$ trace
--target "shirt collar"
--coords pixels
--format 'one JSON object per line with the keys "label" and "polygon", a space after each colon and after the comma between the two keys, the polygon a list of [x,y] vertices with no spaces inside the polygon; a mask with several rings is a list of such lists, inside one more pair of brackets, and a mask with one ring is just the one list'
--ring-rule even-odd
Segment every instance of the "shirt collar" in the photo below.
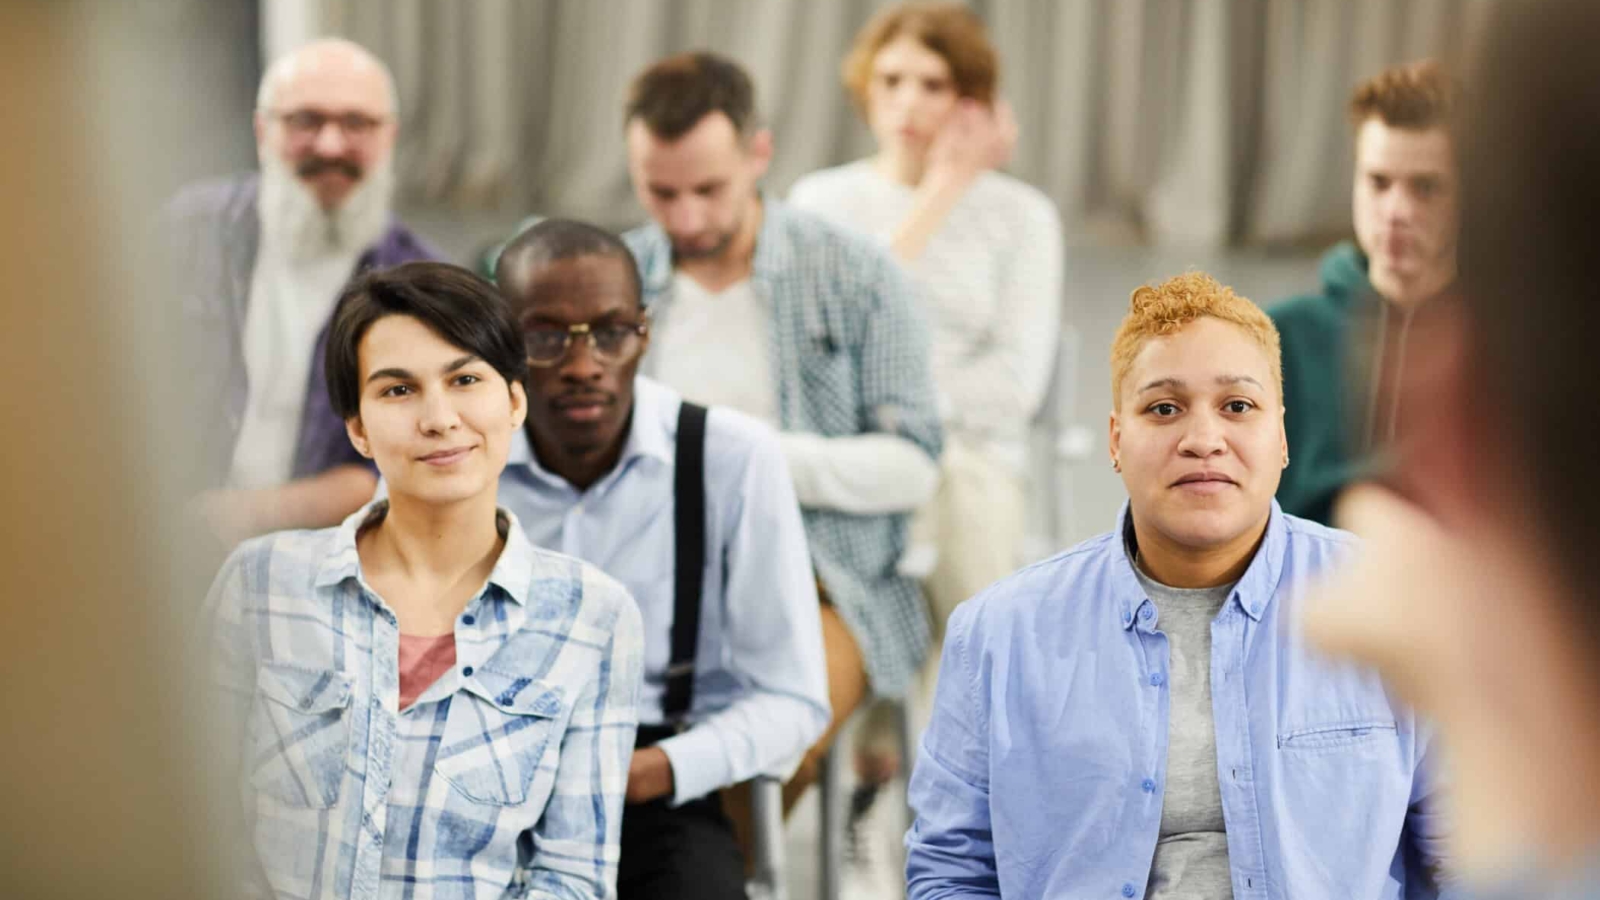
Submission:
{"label": "shirt collar", "polygon": [[[505,544],[488,578],[488,583],[498,587],[519,604],[526,604],[533,579],[535,551],[514,513],[504,508],[497,508],[497,528]],[[318,588],[336,585],[349,578],[362,579],[357,539],[362,530],[382,520],[388,514],[389,504],[387,497],[372,501],[346,518],[336,529],[330,552],[322,559],[313,584]]]}
{"label": "shirt collar", "polygon": [[[1253,559],[1231,592],[1230,600],[1236,602],[1245,614],[1258,622],[1274,598],[1281,575],[1287,542],[1287,533],[1280,505],[1273,500],[1265,536]],[[1133,564],[1123,549],[1125,537],[1131,527],[1130,506],[1126,500],[1119,514],[1113,543],[1118,561],[1113,564],[1112,584],[1117,600],[1124,630],[1132,628],[1136,620],[1138,609],[1146,600],[1145,592],[1133,569]]]}
{"label": "shirt collar", "polygon": [[[784,223],[791,213],[787,206],[765,191],[760,191],[762,222],[752,260],[752,279],[765,281],[775,279],[791,269],[794,263],[793,249],[782,238]],[[646,292],[653,295],[668,290],[675,271],[670,240],[658,224],[651,222],[648,227],[653,247],[642,264],[642,279]]]}
{"label": "shirt collar", "polygon": [[[674,422],[679,400],[668,389],[644,376],[636,376],[634,382],[633,407],[623,450],[613,471],[622,470],[635,458],[651,458],[670,465],[674,459],[675,433],[668,432],[668,422]],[[548,482],[565,483],[564,479],[542,467],[535,455],[525,427],[513,433],[509,448],[507,465],[526,465],[535,475]]]}

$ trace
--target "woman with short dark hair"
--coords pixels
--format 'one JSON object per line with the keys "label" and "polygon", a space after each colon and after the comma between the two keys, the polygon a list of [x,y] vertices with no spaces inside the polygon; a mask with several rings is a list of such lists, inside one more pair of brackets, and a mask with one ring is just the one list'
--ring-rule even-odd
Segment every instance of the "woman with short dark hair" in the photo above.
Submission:
{"label": "woman with short dark hair", "polygon": [[233,725],[224,751],[237,757],[244,817],[265,880],[277,896],[374,897],[418,885],[426,896],[498,898],[516,890],[534,896],[613,897],[623,795],[633,740],[642,648],[640,616],[624,588],[589,565],[531,546],[512,514],[496,506],[497,486],[512,436],[526,415],[522,334],[493,286],[460,268],[437,263],[414,263],[363,275],[347,289],[332,320],[326,354],[328,389],[356,450],[377,464],[388,491],[334,529],[273,534],[243,543],[224,566],[209,599],[214,679]]}

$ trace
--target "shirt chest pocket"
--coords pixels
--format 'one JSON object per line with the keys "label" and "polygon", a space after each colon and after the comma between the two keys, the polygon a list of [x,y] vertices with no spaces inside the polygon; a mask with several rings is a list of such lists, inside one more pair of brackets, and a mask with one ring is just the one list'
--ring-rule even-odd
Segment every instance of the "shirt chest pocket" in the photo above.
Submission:
{"label": "shirt chest pocket", "polygon": [[1395,748],[1398,731],[1395,712],[1376,676],[1342,667],[1329,666],[1318,680],[1306,679],[1306,690],[1287,705],[1278,729],[1277,746],[1281,753],[1306,755],[1351,753],[1369,755]]}
{"label": "shirt chest pocket", "polygon": [[334,670],[308,669],[279,664],[265,664],[258,670],[256,695],[251,716],[249,769],[252,786],[260,793],[288,806],[307,808],[329,808],[338,803],[350,740],[350,725],[347,714],[352,695],[352,680],[348,674]]}
{"label": "shirt chest pocket", "polygon": [[518,806],[544,803],[553,785],[561,739],[570,711],[562,687],[535,679],[481,670],[477,671],[451,699],[436,765],[437,772],[460,794],[475,803],[494,806]]}

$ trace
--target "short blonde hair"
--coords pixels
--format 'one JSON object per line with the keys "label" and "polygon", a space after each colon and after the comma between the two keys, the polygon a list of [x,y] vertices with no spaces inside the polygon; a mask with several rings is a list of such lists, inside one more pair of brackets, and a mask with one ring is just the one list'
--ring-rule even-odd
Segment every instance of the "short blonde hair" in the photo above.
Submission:
{"label": "short blonde hair", "polygon": [[1271,319],[1256,305],[1205,273],[1193,271],[1171,278],[1157,285],[1143,285],[1132,292],[1129,311],[1119,326],[1111,346],[1111,363],[1113,407],[1119,407],[1123,384],[1144,344],[1152,338],[1172,334],[1200,317],[1212,317],[1238,326],[1268,354],[1273,382],[1281,400],[1283,392],[1280,337]]}
{"label": "short blonde hair", "polygon": [[841,67],[842,79],[862,116],[868,115],[868,90],[872,77],[874,59],[883,47],[900,36],[910,36],[941,57],[949,67],[956,92],[961,96],[974,99],[986,105],[992,104],[998,79],[997,55],[981,18],[964,4],[951,2],[904,2],[885,8],[870,19],[858,33]]}

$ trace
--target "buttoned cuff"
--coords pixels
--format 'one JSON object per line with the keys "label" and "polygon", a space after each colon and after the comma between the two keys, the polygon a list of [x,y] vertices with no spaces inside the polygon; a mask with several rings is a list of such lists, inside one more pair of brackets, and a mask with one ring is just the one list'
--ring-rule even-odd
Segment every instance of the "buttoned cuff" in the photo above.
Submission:
{"label": "buttoned cuff", "polygon": [[731,777],[729,764],[720,739],[711,729],[702,725],[665,739],[656,745],[665,752],[673,769],[674,791],[671,803],[675,806],[697,799],[727,785]]}

